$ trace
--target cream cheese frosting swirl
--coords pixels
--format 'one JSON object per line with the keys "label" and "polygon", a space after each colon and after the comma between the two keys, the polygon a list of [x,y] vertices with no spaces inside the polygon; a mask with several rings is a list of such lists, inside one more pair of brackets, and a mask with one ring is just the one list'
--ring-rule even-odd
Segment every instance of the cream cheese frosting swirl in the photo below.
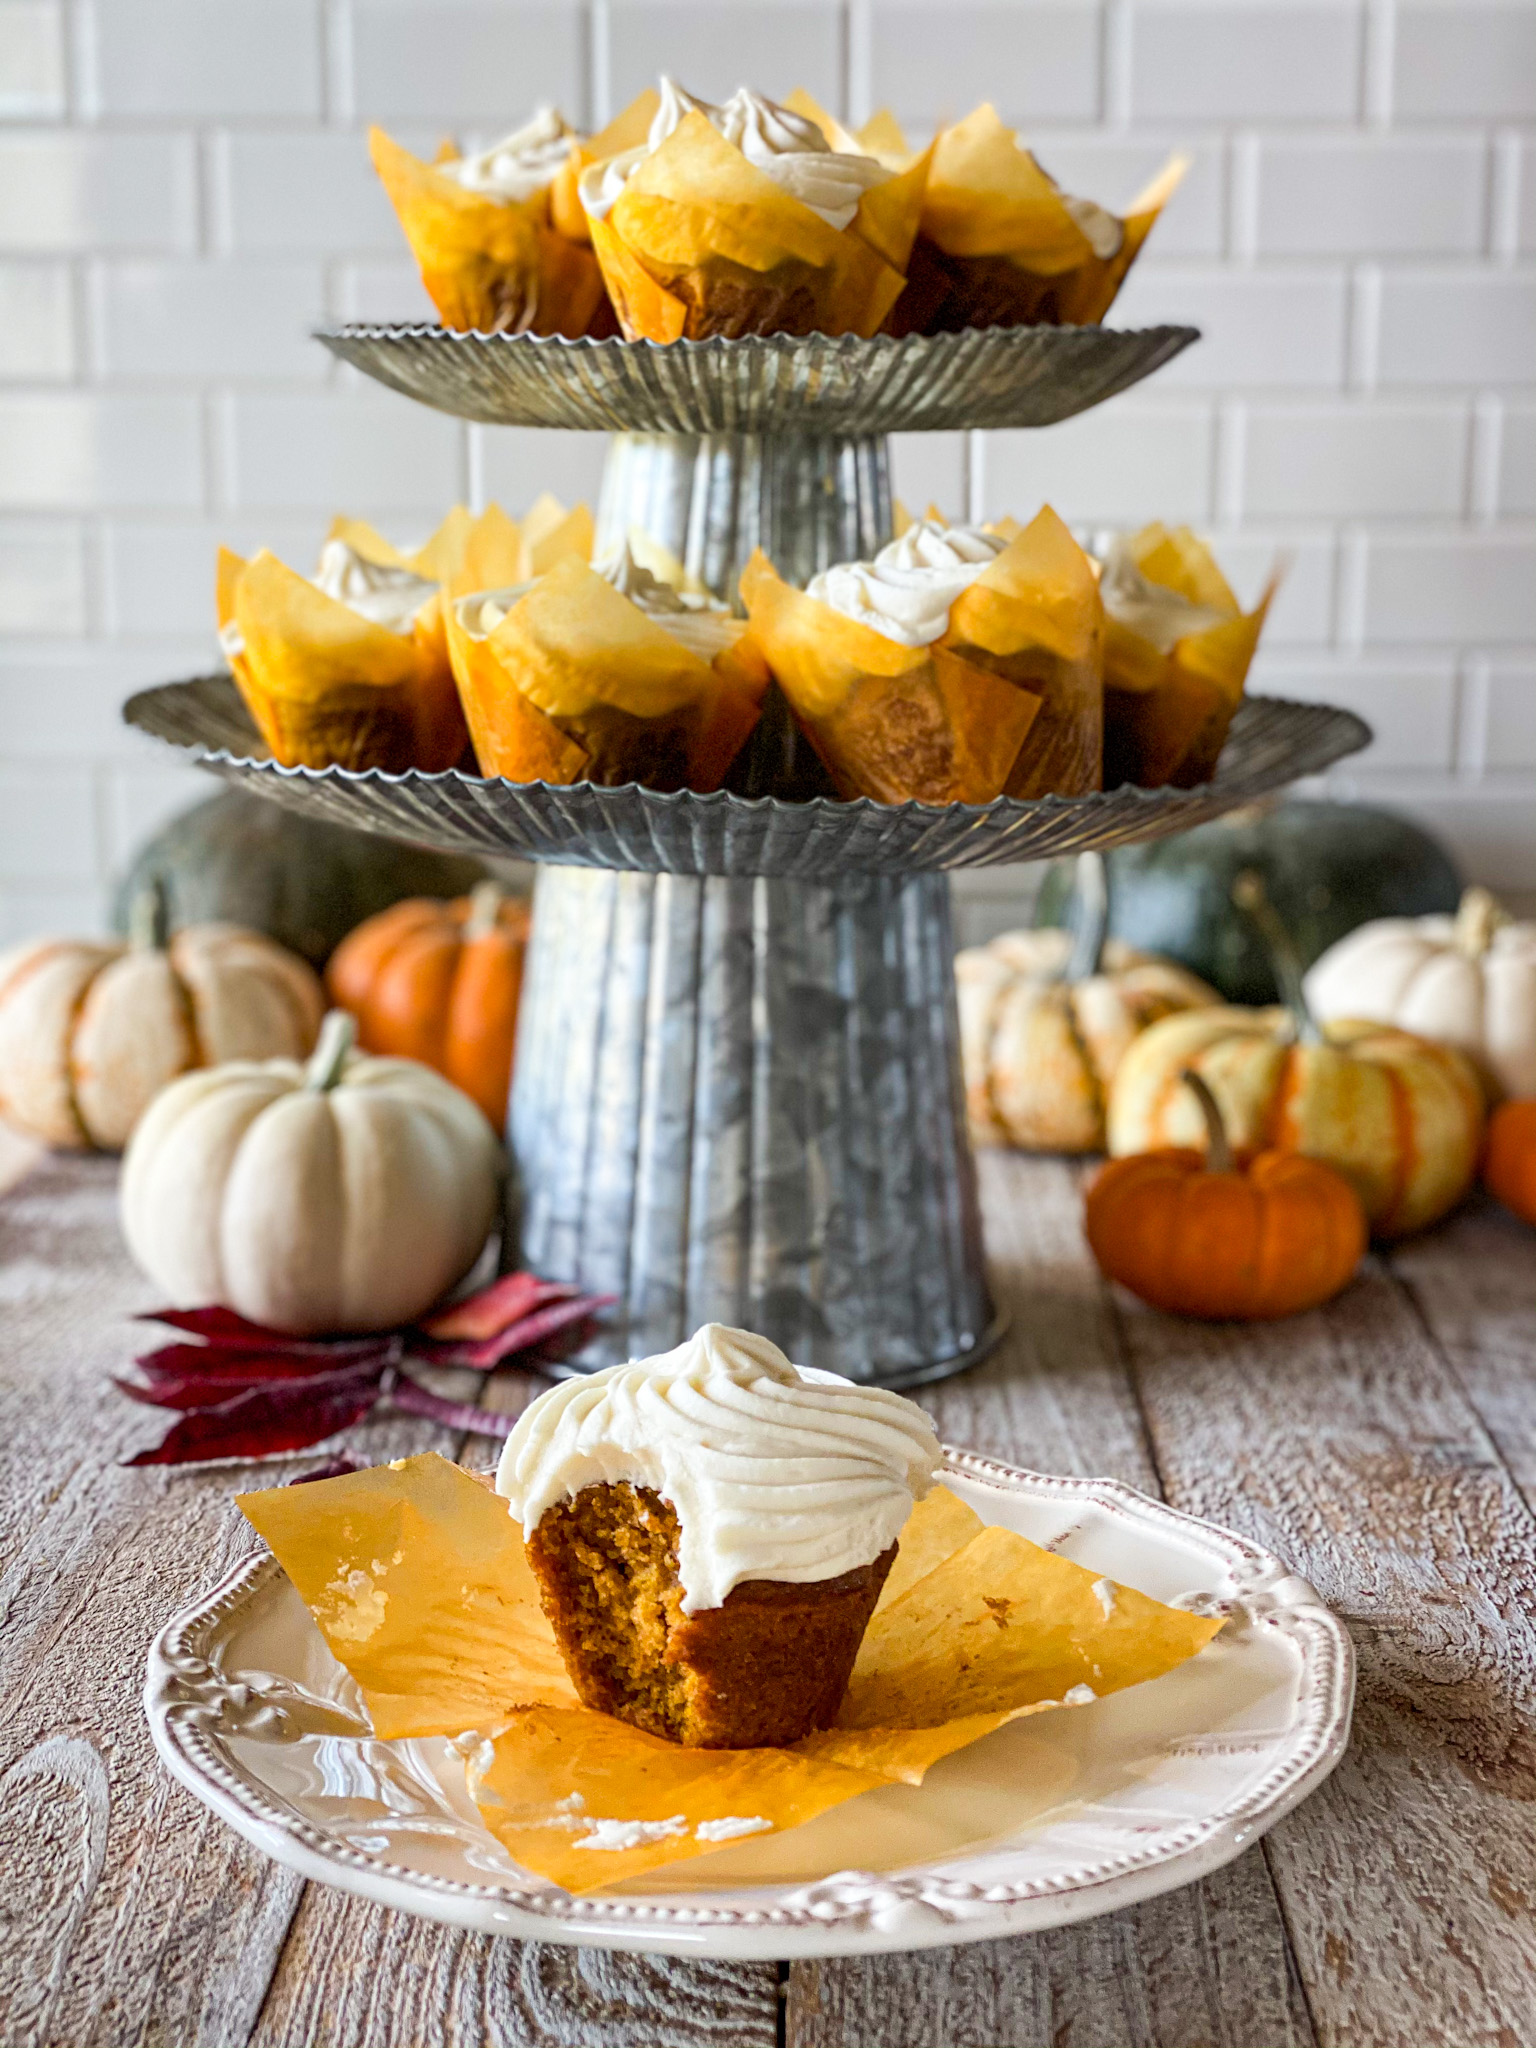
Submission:
{"label": "cream cheese frosting swirl", "polygon": [[[313,587],[368,621],[406,637],[412,632],[418,612],[436,594],[437,584],[402,567],[371,562],[340,537],[328,539],[322,546],[316,573],[309,580]],[[220,645],[227,657],[244,653],[244,639],[237,621],[231,618],[219,632]]]}
{"label": "cream cheese frosting swirl", "polygon": [[[619,552],[594,568],[642,612],[707,663],[736,643],[748,625],[711,600],[682,594],[638,562],[626,541]],[[494,631],[521,596],[533,587],[531,581],[496,591],[476,593],[457,602],[458,624],[474,638],[484,638]]]}
{"label": "cream cheese frosting swirl", "polygon": [[976,526],[944,524],[928,519],[917,522],[876,554],[872,561],[839,564],[817,574],[807,586],[807,595],[903,646],[915,648],[931,644],[947,631],[951,606],[1007,545],[1004,538]]}
{"label": "cream cheese frosting swirl", "polygon": [[569,158],[572,143],[580,138],[551,105],[541,105],[525,125],[484,151],[437,165],[436,169],[466,189],[496,199],[526,202],[552,182]]}
{"label": "cream cheese frosting swirl", "polygon": [[585,211],[593,218],[604,219],[636,166],[676,130],[688,113],[698,113],[772,181],[838,231],[847,227],[856,215],[864,191],[890,177],[889,169],[872,158],[832,149],[818,124],[748,89],[741,88],[723,105],[715,105],[690,94],[665,75],[659,82],[660,103],[644,145],[589,168],[578,187]]}
{"label": "cream cheese frosting swirl", "polygon": [[871,1563],[895,1541],[913,1506],[935,1483],[940,1447],[926,1415],[904,1397],[792,1364],[769,1339],[709,1323],[675,1351],[562,1382],[525,1409],[505,1446],[495,1483],[527,1536],[548,1509],[593,1485],[626,1482],[650,1488],[672,1504],[679,1520],[679,1574],[685,1614],[720,1606],[736,1585],[752,1578],[812,1584]]}
{"label": "cream cheese frosting swirl", "polygon": [[1234,613],[1194,602],[1178,591],[1149,579],[1137,565],[1126,538],[1120,536],[1111,541],[1103,558],[1100,579],[1100,593],[1107,616],[1154,646],[1160,652],[1167,655],[1181,639],[1230,622]]}

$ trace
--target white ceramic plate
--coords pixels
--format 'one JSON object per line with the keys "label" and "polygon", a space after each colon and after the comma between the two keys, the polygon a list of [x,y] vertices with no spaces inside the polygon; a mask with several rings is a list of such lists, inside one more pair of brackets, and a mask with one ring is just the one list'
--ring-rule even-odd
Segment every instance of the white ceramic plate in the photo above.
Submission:
{"label": "white ceramic plate", "polygon": [[747,1959],[875,1952],[1006,1936],[1090,1917],[1187,1883],[1231,1860],[1328,1775],[1347,1743],[1354,1677],[1350,1637],[1309,1586],[1264,1551],[1113,1482],[1044,1477],[948,1449],[947,1482],[984,1517],[1154,1597],[1230,1618],[1200,1657],[1148,1685],[1007,1727],[933,1768],[922,1788],[881,1787],[783,1835],[740,1843],[596,1896],[575,1897],[516,1866],[479,1822],[458,1756],[444,1740],[377,1741],[354,1688],[274,1560],[251,1558],[163,1630],[150,1655],[145,1703],[157,1748],[174,1774],[251,1842],[307,1877],[448,1923],[519,1938]]}

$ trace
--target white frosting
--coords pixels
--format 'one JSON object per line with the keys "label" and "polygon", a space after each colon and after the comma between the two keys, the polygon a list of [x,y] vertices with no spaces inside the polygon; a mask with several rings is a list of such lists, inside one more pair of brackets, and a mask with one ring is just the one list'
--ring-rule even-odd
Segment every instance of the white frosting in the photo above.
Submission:
{"label": "white frosting", "polygon": [[525,125],[484,151],[435,166],[443,174],[469,190],[502,200],[527,201],[550,184],[565,164],[576,134],[553,107],[542,105]]}
{"label": "white frosting", "polygon": [[873,158],[832,150],[817,123],[743,87],[721,107],[697,98],[665,76],[659,81],[660,103],[644,145],[590,168],[580,182],[580,196],[586,212],[594,218],[604,219],[636,166],[675,131],[689,112],[700,114],[759,170],[835,229],[845,229],[856,215],[863,192],[892,174]]}
{"label": "white frosting", "polygon": [[1108,616],[1167,655],[1182,638],[1231,621],[1233,613],[1196,603],[1178,592],[1143,575],[1124,536],[1112,539],[1101,563],[1100,594]]}
{"label": "white frosting", "polygon": [[1102,260],[1109,260],[1119,253],[1124,238],[1124,226],[1119,218],[1095,202],[1066,193],[1057,188],[1063,206],[1088,241],[1095,256]]}
{"label": "white frosting", "polygon": [[679,1573],[685,1614],[719,1606],[743,1580],[815,1583],[871,1563],[895,1541],[913,1506],[934,1484],[940,1447],[925,1414],[906,1398],[822,1372],[797,1368],[766,1338],[710,1323],[673,1352],[559,1383],[525,1409],[508,1440],[498,1468],[497,1487],[528,1534],[549,1508],[594,1485],[627,1482],[651,1489],[673,1505],[679,1520]]}
{"label": "white frosting", "polygon": [[[333,537],[323,544],[312,586],[358,615],[403,636],[411,635],[418,612],[436,594],[437,584],[407,569],[370,562],[343,539]],[[219,631],[219,642],[227,658],[244,653],[244,640],[237,620],[231,617]]]}
{"label": "white frosting", "polygon": [[817,574],[806,588],[808,595],[905,647],[930,645],[947,631],[951,605],[1008,544],[1002,537],[973,526],[947,526],[926,519],[916,523],[867,562],[842,563]]}
{"label": "white frosting", "polygon": [[[626,542],[618,554],[597,567],[597,571],[647,616],[707,662],[735,643],[747,629],[747,623],[708,599],[680,593],[637,561]],[[476,593],[457,602],[457,618],[471,638],[485,638],[498,626],[521,596],[533,587],[531,581],[493,592]]]}

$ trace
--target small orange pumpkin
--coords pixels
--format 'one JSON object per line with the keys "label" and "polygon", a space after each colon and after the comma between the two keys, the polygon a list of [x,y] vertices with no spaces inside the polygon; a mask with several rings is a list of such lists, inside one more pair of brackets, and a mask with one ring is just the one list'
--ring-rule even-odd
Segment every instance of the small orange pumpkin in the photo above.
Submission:
{"label": "small orange pumpkin", "polygon": [[1268,1319],[1296,1313],[1328,1301],[1350,1280],[1366,1247],[1368,1227],[1360,1200],[1344,1176],[1318,1160],[1290,1152],[1263,1150],[1243,1169],[1236,1169],[1217,1100],[1200,1076],[1189,1069],[1181,1077],[1198,1101],[1207,1124],[1208,1150],[1162,1149],[1113,1160],[1098,1173],[1086,1196],[1084,1229],[1100,1270],[1153,1306],[1173,1313],[1211,1319]]}
{"label": "small orange pumpkin", "polygon": [[331,999],[357,1019],[359,1044],[366,1052],[418,1059],[463,1089],[499,1130],[505,1122],[529,919],[528,907],[490,882],[479,884],[471,897],[448,902],[420,898],[406,899],[360,924],[334,952],[325,975]]}
{"label": "small orange pumpkin", "polygon": [[1536,1226],[1536,1099],[1521,1099],[1505,1102],[1494,1111],[1489,1124],[1483,1168],[1483,1181],[1489,1192],[1521,1219]]}

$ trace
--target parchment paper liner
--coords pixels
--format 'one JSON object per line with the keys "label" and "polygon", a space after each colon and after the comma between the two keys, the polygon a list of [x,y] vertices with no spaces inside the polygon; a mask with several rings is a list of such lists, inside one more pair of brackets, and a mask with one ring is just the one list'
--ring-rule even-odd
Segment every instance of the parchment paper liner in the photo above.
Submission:
{"label": "parchment paper liner", "polygon": [[519,781],[638,783],[657,789],[716,790],[757,722],[769,676],[748,635],[708,663],[572,554],[532,583],[488,636],[473,635],[463,624],[460,606],[450,611],[450,649],[475,752],[483,773]]}
{"label": "parchment paper liner", "polygon": [[655,341],[782,332],[871,335],[878,330],[905,283],[900,263],[911,246],[927,172],[926,156],[865,193],[853,223],[839,232],[773,182],[697,113],[689,113],[665,141],[637,164],[604,220],[590,220],[591,238],[625,337]]}
{"label": "parchment paper liner", "polygon": [[1101,743],[1101,611],[1092,564],[1048,507],[1021,531],[953,605],[946,634],[930,647],[910,649],[784,584],[760,552],[749,564],[740,585],[757,641],[808,736],[844,797],[869,796],[885,802],[987,802],[1000,794],[1078,793],[1098,786]]}
{"label": "parchment paper liner", "polygon": [[1099,257],[1053,182],[987,103],[940,133],[932,146],[919,238],[913,251],[909,283],[886,328],[897,335],[1030,323],[1092,325],[1102,320],[1160,212],[1188,169],[1188,159],[1176,155],[1139,194],[1121,220],[1121,241],[1113,256]]}
{"label": "parchment paper liner", "polygon": [[[237,622],[245,648],[229,662],[243,697],[274,758],[288,765],[437,772],[456,765],[468,737],[448,655],[441,596],[431,597],[419,612],[409,635],[396,634],[321,592],[263,548],[249,562],[221,548],[216,575],[218,626]],[[368,559],[440,581],[453,572],[477,524],[458,506],[416,555],[404,555],[363,522],[336,519],[330,537],[344,539]]]}
{"label": "parchment paper liner", "polygon": [[1242,699],[1247,675],[1281,571],[1277,568],[1254,610],[1246,615],[1208,549],[1187,526],[1172,530],[1155,521],[1132,538],[1129,549],[1144,575],[1195,602],[1228,612],[1230,621],[1181,638],[1167,654],[1127,626],[1106,615],[1104,656],[1105,788],[1128,782],[1147,788],[1195,786],[1212,778],[1232,719]]}
{"label": "parchment paper liner", "polygon": [[435,166],[422,161],[375,126],[368,135],[373,163],[397,214],[428,291],[445,326],[459,330],[525,332],[572,337],[612,335],[616,330],[598,266],[585,237],[573,240],[555,224],[549,187],[523,202],[468,190]]}
{"label": "parchment paper liner", "polygon": [[[482,1820],[518,1862],[572,1891],[589,1891],[722,1846],[697,1830],[722,1821],[765,1821],[777,1833],[882,1783],[920,1784],[930,1765],[1009,1721],[1060,1706],[1078,1686],[1099,1697],[1160,1675],[1198,1652],[1220,1626],[1109,1582],[981,1519],[943,1488],[915,1510],[863,1645],[837,1727],[783,1750],[687,1751],[578,1705],[540,1608],[517,1528],[499,1495],[433,1453],[341,1478],[239,1496],[241,1510],[270,1545],[340,1661],[358,1684],[379,1738],[460,1735]],[[651,1838],[618,1849],[596,1847],[600,1822],[649,1824]]]}

